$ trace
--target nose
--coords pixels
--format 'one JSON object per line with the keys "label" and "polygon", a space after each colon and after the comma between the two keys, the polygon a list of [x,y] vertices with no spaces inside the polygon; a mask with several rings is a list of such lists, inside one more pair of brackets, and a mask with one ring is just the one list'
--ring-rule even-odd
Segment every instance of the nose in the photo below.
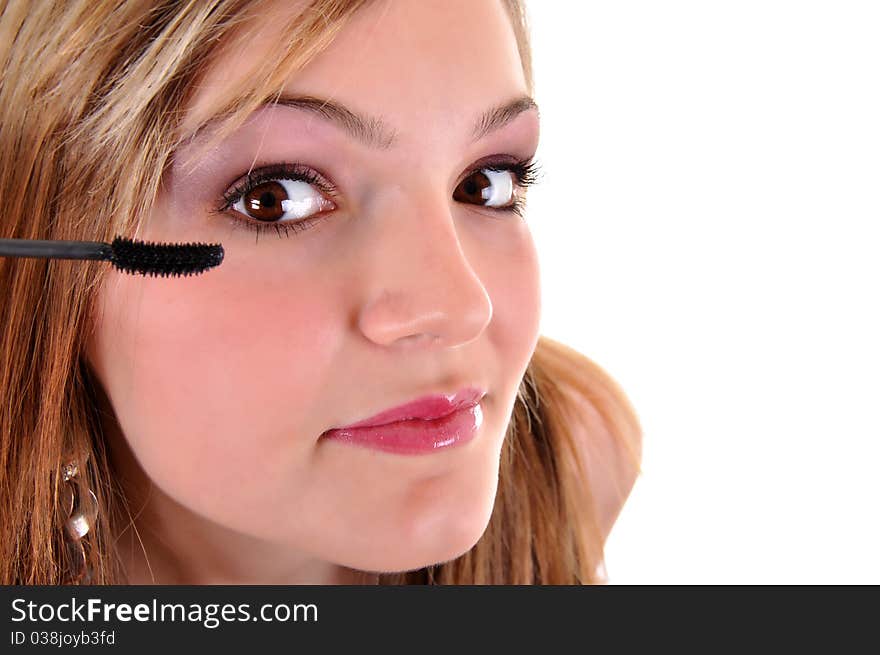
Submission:
{"label": "nose", "polygon": [[398,343],[434,345],[444,347],[460,347],[477,339],[491,320],[493,309],[489,294],[465,254],[450,205],[442,197],[417,201],[405,198],[401,194],[376,205],[371,225],[369,251],[370,281],[367,287],[371,296],[361,309],[358,322],[361,332],[376,344],[388,346]]}

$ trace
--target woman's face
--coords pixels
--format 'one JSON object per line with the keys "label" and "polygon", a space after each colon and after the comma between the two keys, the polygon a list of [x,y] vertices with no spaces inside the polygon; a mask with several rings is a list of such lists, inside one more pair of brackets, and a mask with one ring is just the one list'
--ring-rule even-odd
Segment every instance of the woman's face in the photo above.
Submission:
{"label": "woman's face", "polygon": [[[521,380],[537,342],[540,307],[538,262],[527,224],[518,214],[490,207],[473,185],[487,186],[497,205],[509,204],[505,183],[516,176],[480,174],[482,160],[527,161],[538,146],[539,124],[535,108],[504,114],[509,120],[484,133],[475,128],[487,112],[528,94],[510,21],[499,1],[447,0],[440,2],[380,2],[364,7],[321,54],[287,80],[283,95],[330,99],[355,113],[383,121],[382,137],[364,142],[320,113],[286,106],[263,107],[217,149],[187,162],[189,146],[177,153],[142,238],[159,241],[223,243],[224,263],[198,277],[149,278],[112,272],[100,293],[88,358],[110,401],[123,439],[111,445],[119,462],[128,451],[128,480],[144,476],[155,484],[153,514],[167,531],[183,518],[351,568],[374,571],[407,570],[455,558],[475,545],[488,524],[496,491],[500,452]],[[425,454],[397,454],[321,437],[322,433],[428,394],[453,392],[469,385],[484,389],[483,420],[474,440]],[[284,36],[277,32],[279,17],[298,10],[296,3],[279,2],[262,15],[260,30],[223,49],[186,111],[186,126],[198,126],[227,100],[231,83],[271,57]],[[289,162],[318,175],[320,182],[268,181],[223,213],[214,212],[248,171]],[[268,224],[260,235],[243,227],[257,217],[312,223],[306,230],[285,233]],[[299,202],[277,206],[285,194]]]}

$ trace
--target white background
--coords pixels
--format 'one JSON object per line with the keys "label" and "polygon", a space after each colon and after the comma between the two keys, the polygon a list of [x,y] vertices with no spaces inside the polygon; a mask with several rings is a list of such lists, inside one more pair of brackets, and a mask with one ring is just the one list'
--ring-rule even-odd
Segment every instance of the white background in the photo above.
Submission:
{"label": "white background", "polygon": [[645,427],[643,472],[608,541],[606,559],[610,583],[880,583],[880,320],[877,308],[880,297],[880,2],[783,0],[597,1],[528,0],[543,137],[537,158],[543,165],[544,179],[530,190],[528,213],[541,260],[543,297],[542,333],[571,345],[601,365],[624,387]]}

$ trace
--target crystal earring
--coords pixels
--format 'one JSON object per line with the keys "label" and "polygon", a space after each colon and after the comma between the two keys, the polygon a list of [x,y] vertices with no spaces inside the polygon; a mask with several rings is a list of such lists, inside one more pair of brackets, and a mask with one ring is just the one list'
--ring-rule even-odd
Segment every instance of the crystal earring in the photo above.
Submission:
{"label": "crystal earring", "polygon": [[62,469],[64,487],[62,502],[65,518],[64,529],[70,563],[70,572],[66,584],[89,584],[92,580],[92,573],[89,563],[89,542],[83,538],[94,529],[98,513],[98,504],[96,496],[88,487],[79,474],[79,464],[75,459],[65,464]]}

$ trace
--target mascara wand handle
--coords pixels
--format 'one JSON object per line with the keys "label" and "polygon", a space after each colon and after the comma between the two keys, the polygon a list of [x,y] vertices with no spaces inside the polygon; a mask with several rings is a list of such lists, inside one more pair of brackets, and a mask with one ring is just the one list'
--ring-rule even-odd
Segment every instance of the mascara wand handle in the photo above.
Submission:
{"label": "mascara wand handle", "polygon": [[89,260],[110,260],[113,254],[113,250],[110,244],[100,242],[84,241],[8,239],[0,239],[0,256]]}

